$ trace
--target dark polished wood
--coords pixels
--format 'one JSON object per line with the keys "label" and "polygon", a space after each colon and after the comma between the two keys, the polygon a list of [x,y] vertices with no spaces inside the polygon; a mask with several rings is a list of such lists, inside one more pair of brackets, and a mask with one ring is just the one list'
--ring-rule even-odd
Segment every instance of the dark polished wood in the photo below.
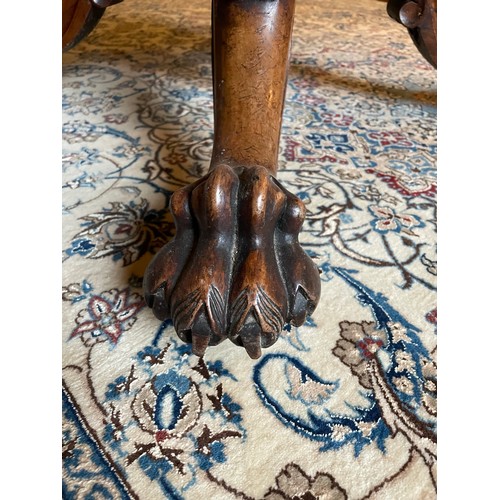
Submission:
{"label": "dark polished wood", "polygon": [[213,5],[213,62],[215,115],[213,165],[223,162],[236,165],[263,165],[274,173],[277,169],[278,150],[287,77],[287,71],[294,12],[294,0],[266,1],[226,1],[214,0]]}
{"label": "dark polished wood", "polygon": [[177,229],[175,238],[158,253],[149,265],[144,277],[144,291],[147,303],[160,320],[172,319],[179,338],[192,344],[194,353],[202,357],[208,345],[215,345],[228,338],[245,349],[252,358],[259,358],[262,349],[275,343],[286,323],[301,325],[314,310],[320,297],[319,270],[299,244],[298,237],[306,212],[303,202],[284,188],[276,179],[279,142],[294,10],[294,0],[213,0],[213,46],[215,133],[210,172],[198,181],[176,192],[170,201]]}
{"label": "dark polished wood", "polygon": [[63,0],[62,19],[62,50],[66,51],[71,49],[87,36],[97,25],[105,10],[97,6],[89,0]]}
{"label": "dark polished wood", "polygon": [[387,11],[390,17],[406,27],[415,45],[423,57],[435,68],[437,68],[437,0],[389,0],[387,6]]}
{"label": "dark polished wood", "polygon": [[89,35],[95,28],[99,22],[107,7],[121,2],[123,0],[62,0],[62,51],[68,51]]}

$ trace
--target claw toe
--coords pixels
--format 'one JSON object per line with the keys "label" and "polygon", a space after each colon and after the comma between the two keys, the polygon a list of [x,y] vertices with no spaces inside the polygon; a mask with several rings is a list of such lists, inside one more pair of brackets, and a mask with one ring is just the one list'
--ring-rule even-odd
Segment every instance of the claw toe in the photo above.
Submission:
{"label": "claw toe", "polygon": [[249,356],[253,359],[258,359],[261,355],[261,329],[259,325],[254,316],[251,313],[247,318],[243,326],[239,332],[238,331],[238,336],[242,344]]}

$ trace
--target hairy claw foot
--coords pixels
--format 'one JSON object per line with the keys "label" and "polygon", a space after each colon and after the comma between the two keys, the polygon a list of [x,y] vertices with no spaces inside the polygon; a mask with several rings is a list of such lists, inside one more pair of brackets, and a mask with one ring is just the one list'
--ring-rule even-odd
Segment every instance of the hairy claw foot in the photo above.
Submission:
{"label": "hairy claw foot", "polygon": [[177,333],[182,340],[193,344],[193,353],[202,357],[208,345],[215,345],[228,338],[237,345],[243,346],[252,359],[260,358],[261,350],[275,343],[286,322],[300,326],[314,310],[320,297],[320,272],[299,244],[298,235],[305,217],[305,208],[302,202],[288,191],[263,167],[232,167],[219,165],[197,182],[176,192],[171,198],[171,207],[177,230],[175,238],[161,249],[148,266],[144,280],[144,292],[147,303],[160,320],[172,319]]}

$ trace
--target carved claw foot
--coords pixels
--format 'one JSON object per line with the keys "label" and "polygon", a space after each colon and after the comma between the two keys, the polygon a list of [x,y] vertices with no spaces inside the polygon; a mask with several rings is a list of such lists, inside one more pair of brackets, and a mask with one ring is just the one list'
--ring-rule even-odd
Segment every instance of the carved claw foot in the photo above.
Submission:
{"label": "carved claw foot", "polygon": [[294,0],[213,0],[212,13],[214,96],[214,145],[210,172],[197,182],[175,193],[170,202],[177,229],[176,237],[155,256],[145,273],[144,291],[147,302],[160,320],[171,319],[180,338],[192,344],[194,353],[202,357],[208,345],[215,345],[228,338],[237,345],[243,346],[251,357],[257,359],[262,349],[275,343],[286,322],[300,326],[316,307],[320,293],[319,271],[298,243],[298,234],[304,221],[305,209],[301,201],[282,187],[273,175],[277,170],[278,150],[294,11]]}
{"label": "carved claw foot", "polygon": [[160,320],[172,319],[177,333],[182,340],[192,344],[193,353],[202,357],[208,345],[215,345],[228,338],[237,345],[243,346],[252,359],[260,357],[262,349],[275,343],[286,322],[300,326],[314,310],[320,297],[320,281],[318,269],[299,244],[298,235],[305,217],[305,208],[302,202],[288,191],[263,167],[243,167],[233,168],[223,164],[216,167],[199,181],[176,192],[171,198],[171,208],[176,224],[177,232],[175,238],[156,255],[149,265],[144,278],[144,291],[147,303]]}

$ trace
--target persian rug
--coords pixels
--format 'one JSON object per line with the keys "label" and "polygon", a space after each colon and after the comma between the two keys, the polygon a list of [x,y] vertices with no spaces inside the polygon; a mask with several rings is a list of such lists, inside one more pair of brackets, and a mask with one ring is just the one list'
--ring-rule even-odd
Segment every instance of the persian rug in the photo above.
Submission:
{"label": "persian rug", "polygon": [[303,200],[309,210],[300,241],[322,271],[322,298],[313,316],[300,328],[286,325],[281,338],[256,361],[228,340],[199,358],[178,338],[170,322],[159,322],[142,300],[141,281],[149,260],[175,233],[168,205],[171,193],[207,173],[212,145],[213,113],[211,70],[210,0],[126,1],[107,10],[99,26],[84,42],[63,55],[62,371],[63,375],[62,481],[63,498],[155,499],[435,499],[436,495],[436,72],[418,53],[405,29],[386,16],[386,3],[373,0],[298,1],[280,149],[278,180]]}

